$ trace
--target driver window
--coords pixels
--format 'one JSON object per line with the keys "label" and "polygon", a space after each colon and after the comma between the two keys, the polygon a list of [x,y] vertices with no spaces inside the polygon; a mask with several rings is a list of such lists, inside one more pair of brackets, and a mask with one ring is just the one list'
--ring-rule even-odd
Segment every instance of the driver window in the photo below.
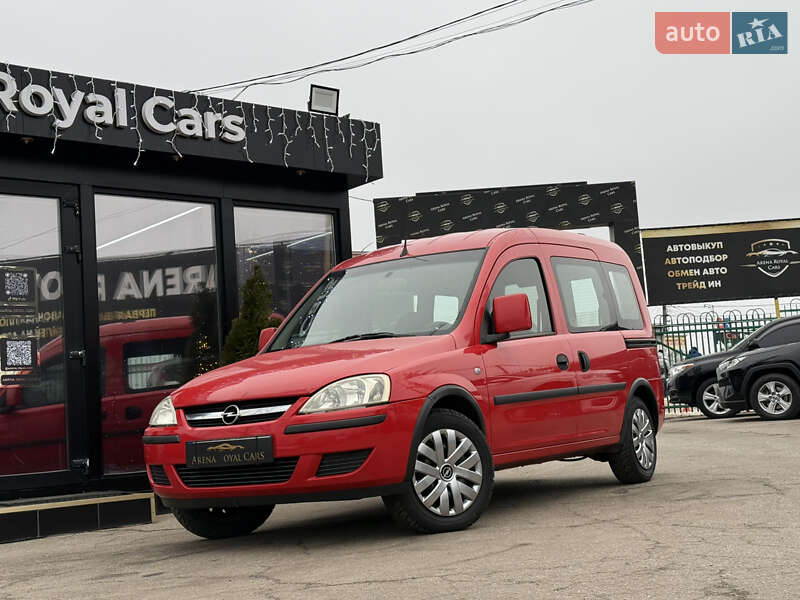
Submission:
{"label": "driver window", "polygon": [[538,261],[532,258],[526,258],[513,261],[506,265],[497,277],[491,291],[487,305],[487,313],[491,315],[493,299],[502,296],[522,293],[527,295],[531,312],[532,326],[529,330],[511,333],[511,339],[527,336],[553,332],[548,301],[541,275],[541,271]]}

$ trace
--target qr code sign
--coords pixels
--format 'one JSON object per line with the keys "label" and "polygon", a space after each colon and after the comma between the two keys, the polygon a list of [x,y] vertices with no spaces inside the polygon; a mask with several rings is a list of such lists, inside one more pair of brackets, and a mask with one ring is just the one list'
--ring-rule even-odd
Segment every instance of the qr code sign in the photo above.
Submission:
{"label": "qr code sign", "polygon": [[10,367],[26,367],[32,364],[32,343],[28,340],[9,340],[6,345],[7,359],[7,365]]}
{"label": "qr code sign", "polygon": [[28,272],[22,272],[6,271],[4,284],[6,297],[10,299],[15,298],[27,298],[30,293],[30,277]]}
{"label": "qr code sign", "polygon": [[4,339],[0,345],[0,349],[2,353],[0,362],[3,370],[13,371],[18,370],[28,370],[36,368],[37,351],[35,339]]}

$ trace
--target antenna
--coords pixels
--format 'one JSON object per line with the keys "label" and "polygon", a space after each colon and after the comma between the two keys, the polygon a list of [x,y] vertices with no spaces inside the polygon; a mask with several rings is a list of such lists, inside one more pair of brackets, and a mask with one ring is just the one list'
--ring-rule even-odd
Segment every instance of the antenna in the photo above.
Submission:
{"label": "antenna", "polygon": [[408,255],[407,243],[407,239],[404,239],[403,244],[403,248],[402,248],[400,256],[404,256]]}

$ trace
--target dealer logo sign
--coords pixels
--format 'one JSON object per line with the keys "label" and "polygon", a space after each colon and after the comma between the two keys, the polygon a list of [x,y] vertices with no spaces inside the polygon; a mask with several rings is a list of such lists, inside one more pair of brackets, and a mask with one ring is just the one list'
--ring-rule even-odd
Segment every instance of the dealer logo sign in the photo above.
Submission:
{"label": "dealer logo sign", "polygon": [[782,239],[766,239],[755,242],[751,244],[751,251],[745,255],[755,261],[745,266],[758,268],[764,274],[774,278],[781,276],[788,268],[792,264],[798,264],[800,261],[790,260],[791,257],[798,255],[798,252],[792,249],[789,241]]}
{"label": "dealer logo sign", "polygon": [[788,54],[788,12],[655,12],[655,47],[661,54]]}

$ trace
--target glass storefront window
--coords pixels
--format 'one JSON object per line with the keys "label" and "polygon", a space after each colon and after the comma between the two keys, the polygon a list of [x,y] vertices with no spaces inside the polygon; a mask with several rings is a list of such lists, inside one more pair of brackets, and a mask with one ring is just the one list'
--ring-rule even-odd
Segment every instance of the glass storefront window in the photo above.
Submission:
{"label": "glass storefront window", "polygon": [[61,242],[58,198],[0,195],[0,475],[54,471],[65,469],[67,461],[65,399],[66,395],[65,362],[63,347],[63,311]]}
{"label": "glass storefront window", "polygon": [[244,207],[234,207],[238,284],[240,289],[246,280],[253,275],[254,266],[258,266],[269,283],[272,295],[273,309],[281,319],[285,317],[302,297],[335,263],[333,216],[325,214]]}
{"label": "glass storefront window", "polygon": [[216,280],[216,259],[213,206],[208,204],[113,195],[95,195],[100,342],[104,358],[102,411],[104,472],[138,471],[144,469],[141,437],[154,407],[170,391],[195,376],[219,366],[219,327]]}

